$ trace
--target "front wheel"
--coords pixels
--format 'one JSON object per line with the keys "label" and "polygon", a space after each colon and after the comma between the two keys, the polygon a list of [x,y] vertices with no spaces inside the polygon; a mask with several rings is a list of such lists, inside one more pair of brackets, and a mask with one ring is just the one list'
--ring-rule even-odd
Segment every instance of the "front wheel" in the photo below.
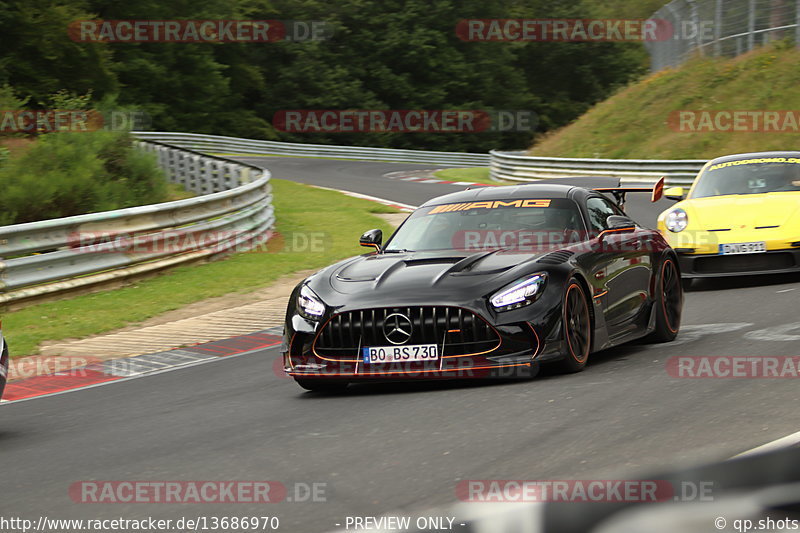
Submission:
{"label": "front wheel", "polygon": [[348,387],[348,382],[344,381],[329,380],[323,379],[306,379],[298,378],[300,379],[295,379],[296,383],[301,387],[309,391],[316,392],[325,392],[330,393],[343,391]]}
{"label": "front wheel", "polygon": [[563,326],[563,334],[566,346],[566,357],[562,360],[561,365],[563,371],[572,373],[581,371],[586,365],[591,347],[591,323],[588,304],[584,290],[578,281],[573,278],[568,283],[564,298],[562,318]]}
{"label": "front wheel", "polygon": [[647,337],[646,341],[657,343],[669,342],[675,339],[679,331],[683,301],[683,287],[679,273],[673,258],[666,258],[662,264],[658,287],[658,297],[655,303],[656,309],[656,326],[654,331]]}

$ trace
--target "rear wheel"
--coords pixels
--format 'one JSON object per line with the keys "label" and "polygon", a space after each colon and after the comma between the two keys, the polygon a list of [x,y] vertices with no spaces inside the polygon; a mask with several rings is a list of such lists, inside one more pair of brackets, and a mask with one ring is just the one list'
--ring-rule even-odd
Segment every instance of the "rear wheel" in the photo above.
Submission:
{"label": "rear wheel", "polygon": [[4,371],[0,377],[0,400],[3,394],[6,383],[6,377],[3,377],[3,375],[8,376],[9,365],[9,359],[8,344],[4,343],[2,354],[0,354],[0,364]]}
{"label": "rear wheel", "polygon": [[295,380],[299,386],[309,391],[316,392],[340,392],[345,390],[349,383],[345,381],[339,381],[320,379],[300,379],[295,379]]}
{"label": "rear wheel", "polygon": [[656,303],[656,326],[654,331],[647,337],[647,341],[656,343],[669,342],[675,339],[679,331],[683,301],[683,283],[673,258],[666,258],[662,265],[658,288],[658,297]]}
{"label": "rear wheel", "polygon": [[584,290],[578,281],[573,278],[568,283],[564,298],[562,322],[563,322],[563,331],[566,347],[566,357],[561,363],[562,369],[567,372],[577,372],[585,368],[591,346],[591,323],[588,304]]}

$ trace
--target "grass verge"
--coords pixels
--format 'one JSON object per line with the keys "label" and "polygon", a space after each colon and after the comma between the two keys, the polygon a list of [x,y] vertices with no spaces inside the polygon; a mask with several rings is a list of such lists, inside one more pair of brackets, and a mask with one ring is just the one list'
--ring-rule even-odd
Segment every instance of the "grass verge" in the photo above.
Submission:
{"label": "grass verge", "polygon": [[[135,324],[162,313],[205,299],[233,293],[243,293],[266,286],[282,276],[306,269],[320,268],[340,259],[362,253],[363,249],[357,245],[358,236],[367,229],[380,228],[386,234],[391,231],[390,225],[373,214],[398,212],[393,208],[365,200],[349,197],[335,191],[323,190],[292,182],[276,179],[272,181],[278,230],[285,245],[284,249],[236,254],[223,260],[199,265],[176,268],[156,277],[119,289],[36,305],[3,316],[4,331],[14,357],[34,354],[41,342],[84,337]],[[292,236],[312,236],[323,245],[311,250],[291,250]],[[293,242],[303,242],[303,238],[296,238]]]}
{"label": "grass verge", "polygon": [[491,184],[501,184],[506,182],[494,180],[490,177],[490,169],[487,167],[472,167],[468,168],[457,168],[437,170],[433,175],[439,179],[453,181],[460,181]]}
{"label": "grass verge", "polygon": [[800,110],[800,49],[785,41],[779,41],[735,58],[696,57],[676,69],[665,69],[648,76],[595,106],[572,124],[541,139],[531,150],[532,155],[543,156],[607,158],[703,159],[744,152],[796,149],[797,127],[795,121],[779,131],[747,131],[747,123],[730,131],[719,131],[713,127],[698,128],[699,118],[691,122],[696,131],[687,126],[681,128],[678,118],[682,111],[708,112],[723,111]]}

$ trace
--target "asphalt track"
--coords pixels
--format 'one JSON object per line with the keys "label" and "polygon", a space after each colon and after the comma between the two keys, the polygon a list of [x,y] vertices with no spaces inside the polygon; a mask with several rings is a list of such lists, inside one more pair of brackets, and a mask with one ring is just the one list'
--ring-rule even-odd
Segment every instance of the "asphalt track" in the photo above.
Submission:
{"label": "asphalt track", "polygon": [[[654,346],[632,345],[593,355],[584,373],[563,376],[547,370],[534,381],[359,385],[336,397],[303,392],[289,379],[278,377],[273,370],[276,348],[161,374],[0,407],[0,516],[67,518],[170,518],[206,516],[279,516],[283,532],[312,533],[333,529],[348,516],[376,515],[397,510],[413,511],[456,501],[456,483],[466,479],[617,479],[687,462],[719,460],[798,431],[800,389],[794,379],[682,379],[670,377],[664,367],[669,357],[679,355],[798,355],[800,276],[705,282],[686,295],[682,333],[674,344]],[[265,504],[77,504],[67,495],[71,483],[83,480],[276,480],[291,488],[296,483],[324,483],[326,502]],[[288,158],[247,158],[271,169],[273,176],[368,194],[413,205],[461,186],[405,182],[381,177],[384,173],[422,166]],[[657,210],[640,199],[629,204],[630,214],[651,225]],[[353,228],[354,239],[366,228]]]}

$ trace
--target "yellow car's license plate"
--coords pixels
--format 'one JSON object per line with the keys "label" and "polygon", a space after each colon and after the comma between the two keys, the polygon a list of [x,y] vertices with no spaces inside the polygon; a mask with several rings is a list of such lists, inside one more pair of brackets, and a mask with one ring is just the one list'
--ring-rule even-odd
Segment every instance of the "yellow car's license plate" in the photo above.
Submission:
{"label": "yellow car's license plate", "polygon": [[767,251],[766,244],[763,240],[760,242],[732,243],[728,244],[719,244],[719,255],[725,255],[749,254],[756,253],[762,253]]}

